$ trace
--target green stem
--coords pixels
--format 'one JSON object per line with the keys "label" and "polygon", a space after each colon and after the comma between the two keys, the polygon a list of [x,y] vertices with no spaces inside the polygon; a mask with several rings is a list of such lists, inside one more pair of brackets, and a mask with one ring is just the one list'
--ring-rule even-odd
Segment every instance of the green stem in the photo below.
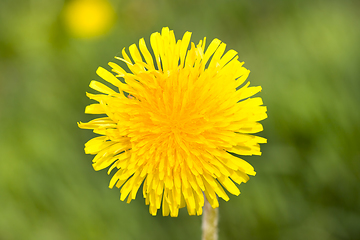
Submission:
{"label": "green stem", "polygon": [[218,238],[218,208],[212,208],[205,196],[205,201],[203,213],[202,222],[202,240],[217,240]]}

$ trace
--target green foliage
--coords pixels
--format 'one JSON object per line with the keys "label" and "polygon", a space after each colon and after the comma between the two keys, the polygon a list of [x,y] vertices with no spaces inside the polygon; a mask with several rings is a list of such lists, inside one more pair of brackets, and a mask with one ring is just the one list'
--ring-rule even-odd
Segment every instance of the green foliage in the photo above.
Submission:
{"label": "green foliage", "polygon": [[85,106],[90,103],[85,94],[92,79],[99,79],[95,72],[98,66],[104,66],[125,48],[143,36],[148,44],[151,33],[167,26],[174,30],[178,39],[186,31],[193,32],[193,41],[198,42],[204,35],[209,40],[217,37],[239,52],[239,57],[251,71],[249,79],[254,86],[260,85],[264,88],[260,94],[268,108],[268,119],[262,122],[265,130],[260,135],[268,138],[268,143],[262,146],[263,156],[246,158],[255,168],[258,174],[240,187],[242,193],[239,197],[232,196],[229,202],[220,201],[220,239],[356,239],[360,237],[359,223],[360,219],[360,150],[358,137],[360,133],[359,89],[360,35],[358,7],[357,1],[249,1],[221,0],[179,1],[153,0],[113,1],[117,16],[116,25],[107,35],[94,39],[74,39],[67,31],[62,20],[63,1],[20,0],[16,1],[1,0],[0,8],[0,239],[10,240],[25,239],[124,239],[201,239],[201,217],[188,216],[185,210],[181,210],[178,218],[151,217],[141,195],[129,205],[120,201],[118,189],[107,189],[110,177],[103,171],[97,174],[91,167],[91,156],[84,155],[83,144],[93,136],[89,132],[77,128],[76,121],[88,121],[91,117],[83,113]]}

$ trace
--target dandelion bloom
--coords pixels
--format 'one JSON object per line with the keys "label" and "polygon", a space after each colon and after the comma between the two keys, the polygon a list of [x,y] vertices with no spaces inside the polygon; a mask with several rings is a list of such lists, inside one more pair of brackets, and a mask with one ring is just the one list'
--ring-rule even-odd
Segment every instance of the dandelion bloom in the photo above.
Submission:
{"label": "dandelion bloom", "polygon": [[110,62],[109,64],[116,76],[103,68],[98,68],[97,74],[106,81],[116,87],[116,91],[97,81],[92,81],[89,86],[101,94],[86,93],[88,97],[98,102],[86,107],[85,113],[107,115],[85,123],[79,123],[79,127],[85,129],[93,129],[94,133],[102,135],[92,139],[85,144],[85,153],[96,154],[93,160],[94,169],[99,170],[109,167],[108,174],[115,168],[117,169],[110,182],[110,188],[116,187],[120,188],[121,200],[130,201],[135,198],[142,183],[143,195],[152,215],[156,215],[161,206],[163,215],[177,216],[179,209],[186,206],[190,215],[201,215],[205,196],[213,208],[219,207],[218,198],[230,200],[224,189],[237,196],[240,192],[236,185],[249,180],[248,175],[256,175],[251,165],[237,155],[261,155],[259,143],[265,143],[266,139],[249,134],[262,131],[262,125],[257,122],[266,118],[266,109],[260,97],[249,98],[261,90],[261,87],[249,87],[250,82],[244,83],[250,73],[238,59],[237,52],[231,49],[224,54],[226,45],[217,39],[213,40],[205,50],[206,37],[196,45],[190,41],[191,33],[187,31],[181,40],[176,41],[173,31],[163,28],[161,33],[153,33],[150,38],[153,56],[149,51],[143,38],[139,42],[139,48],[134,44],[129,47],[130,57],[123,48],[121,61],[125,62],[131,73],[127,72],[117,64]]}

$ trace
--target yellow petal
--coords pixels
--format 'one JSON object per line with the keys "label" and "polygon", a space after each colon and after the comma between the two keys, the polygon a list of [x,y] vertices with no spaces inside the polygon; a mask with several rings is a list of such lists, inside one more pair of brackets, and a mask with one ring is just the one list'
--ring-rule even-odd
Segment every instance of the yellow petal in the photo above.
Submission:
{"label": "yellow petal", "polygon": [[92,80],[94,81],[91,81],[89,86],[93,89],[100,92],[111,95],[117,94],[116,92],[105,85],[99,82]]}

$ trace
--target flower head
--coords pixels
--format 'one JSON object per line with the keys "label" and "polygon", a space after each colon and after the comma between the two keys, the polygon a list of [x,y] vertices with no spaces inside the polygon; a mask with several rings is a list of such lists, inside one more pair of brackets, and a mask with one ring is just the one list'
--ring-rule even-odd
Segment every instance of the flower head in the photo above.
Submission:
{"label": "flower head", "polygon": [[249,98],[260,91],[262,87],[249,87],[249,82],[244,83],[250,73],[238,59],[237,52],[231,49],[224,54],[226,45],[217,39],[213,40],[205,51],[205,38],[196,45],[190,42],[191,32],[186,32],[181,40],[176,41],[173,31],[163,28],[161,33],[153,33],[150,38],[153,56],[149,51],[143,38],[139,42],[139,48],[134,44],[129,47],[131,58],[123,48],[121,61],[125,62],[131,73],[127,72],[117,64],[110,62],[109,64],[116,76],[101,67],[97,69],[97,74],[106,81],[116,87],[116,91],[97,81],[92,81],[89,86],[101,94],[86,93],[88,97],[98,102],[86,107],[85,113],[107,115],[85,123],[79,123],[79,128],[90,129],[101,136],[93,138],[85,144],[85,153],[96,154],[93,160],[94,169],[99,170],[109,167],[108,173],[117,168],[110,182],[110,189],[114,186],[121,188],[121,200],[130,201],[135,198],[141,185],[146,204],[150,205],[150,214],[155,215],[162,205],[162,215],[178,216],[178,209],[186,206],[190,215],[201,215],[205,196],[214,209],[219,205],[217,197],[230,200],[224,189],[237,196],[240,192],[236,185],[249,180],[248,175],[256,175],[251,165],[237,155],[261,155],[259,143],[265,143],[266,139],[249,134],[262,131],[262,125],[257,122],[266,118],[266,108],[259,97]]}

